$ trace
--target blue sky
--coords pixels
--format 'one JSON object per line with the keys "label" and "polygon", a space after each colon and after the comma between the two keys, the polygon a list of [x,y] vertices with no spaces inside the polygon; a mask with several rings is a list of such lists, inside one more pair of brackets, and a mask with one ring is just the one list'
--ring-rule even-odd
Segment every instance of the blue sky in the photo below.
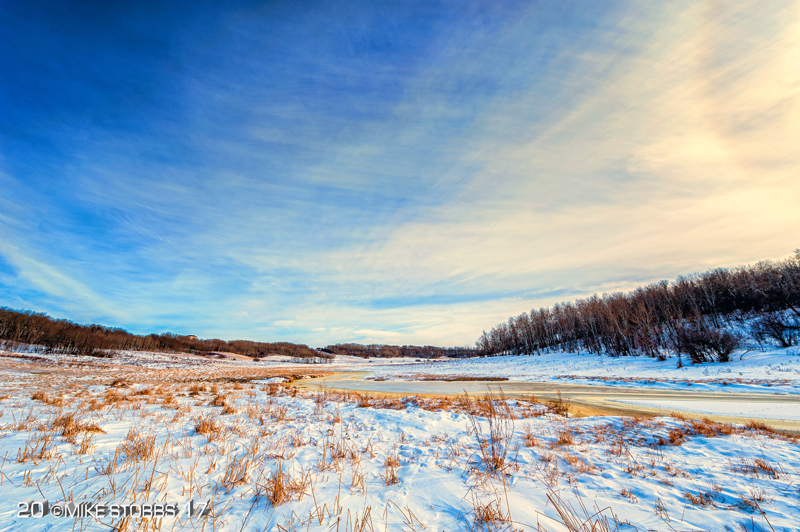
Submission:
{"label": "blue sky", "polygon": [[800,12],[799,2],[353,2],[9,2],[0,5],[4,29],[0,34],[0,304],[82,322],[120,326],[137,333],[172,331],[210,337],[295,341],[317,345],[347,341],[405,344],[472,345],[483,330],[520,312],[587,295],[620,290],[705,269],[787,256],[800,245]]}

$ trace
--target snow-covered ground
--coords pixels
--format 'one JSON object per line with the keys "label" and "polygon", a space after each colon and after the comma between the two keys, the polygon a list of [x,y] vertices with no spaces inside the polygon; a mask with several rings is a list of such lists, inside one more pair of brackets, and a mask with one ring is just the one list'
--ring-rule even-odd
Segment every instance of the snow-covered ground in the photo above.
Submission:
{"label": "snow-covered ground", "polygon": [[268,369],[277,368],[312,368],[320,372],[339,371],[366,371],[365,379],[394,380],[415,380],[421,377],[444,377],[448,376],[506,378],[512,381],[565,382],[611,386],[659,389],[681,389],[712,392],[783,393],[800,394],[800,348],[756,350],[736,354],[733,361],[726,363],[687,364],[679,368],[676,356],[663,361],[645,357],[622,357],[616,358],[585,353],[549,353],[541,355],[429,360],[408,358],[383,359],[379,358],[366,359],[348,356],[336,356],[332,363],[316,364],[300,364],[288,357],[273,356],[257,361],[241,357],[214,358],[182,353],[120,352],[109,358],[40,353],[33,347],[16,352],[0,351],[0,358],[19,357],[41,364],[64,365],[104,365],[108,367],[136,367],[150,370],[238,366],[245,372],[248,368]]}
{"label": "snow-covered ground", "polygon": [[[0,531],[103,530],[122,524],[109,516],[96,518],[19,517],[19,501],[49,499],[52,508],[64,501],[118,504],[175,503],[179,517],[121,520],[131,530],[418,530],[569,530],[564,519],[608,519],[609,530],[797,530],[800,519],[800,448],[796,440],[762,430],[671,418],[642,419],[602,417],[571,419],[548,413],[544,405],[510,401],[515,420],[503,415],[503,406],[492,420],[499,432],[497,460],[491,461],[491,447],[477,437],[472,423],[488,432],[487,405],[461,400],[384,400],[344,393],[306,394],[278,384],[242,382],[242,375],[271,378],[263,363],[211,360],[204,364],[176,365],[175,360],[152,361],[145,354],[130,354],[129,364],[98,361],[38,360],[0,356]],[[184,508],[191,501],[213,503],[210,515],[188,518]],[[472,366],[482,376],[489,360],[457,362],[459,375]],[[425,372],[444,371],[451,363],[426,364]],[[515,377],[530,370],[531,361],[509,375]],[[508,368],[522,357],[496,360]],[[275,367],[275,378],[287,370]],[[769,363],[784,368],[775,358]]]}
{"label": "snow-covered ground", "polygon": [[622,357],[616,358],[583,353],[554,353],[526,356],[507,356],[426,362],[412,366],[394,365],[377,365],[368,368],[370,373],[367,378],[412,380],[422,375],[457,375],[481,377],[506,377],[513,381],[567,382],[661,389],[691,389],[695,391],[786,393],[800,393],[800,348],[790,348],[738,353],[731,362],[691,365],[684,359],[685,366],[677,367],[677,358],[670,358],[664,361],[643,357]]}
{"label": "snow-covered ground", "polygon": [[0,348],[0,357],[15,358],[22,360],[34,360],[38,363],[63,364],[96,364],[100,363],[156,369],[178,368],[211,364],[236,365],[243,367],[297,367],[316,366],[325,370],[358,369],[367,369],[377,366],[391,366],[416,365],[423,360],[406,357],[371,359],[366,359],[358,357],[337,355],[331,363],[299,363],[295,357],[273,355],[257,360],[241,355],[230,353],[215,353],[207,356],[185,353],[154,352],[142,351],[116,351],[109,353],[107,357],[98,357],[48,352],[41,346],[15,345],[13,350]]}
{"label": "snow-covered ground", "polygon": [[745,402],[739,401],[665,400],[633,400],[619,401],[629,404],[652,407],[668,410],[691,412],[710,415],[747,418],[800,421],[800,404],[794,403],[785,403]]}

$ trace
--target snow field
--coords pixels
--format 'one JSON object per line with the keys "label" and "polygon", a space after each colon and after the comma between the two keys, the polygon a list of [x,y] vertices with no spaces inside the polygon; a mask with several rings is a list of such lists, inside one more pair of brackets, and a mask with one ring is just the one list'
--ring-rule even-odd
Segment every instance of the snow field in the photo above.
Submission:
{"label": "snow field", "polygon": [[[797,442],[763,430],[679,419],[586,418],[570,419],[550,414],[545,406],[514,401],[504,404],[462,400],[402,400],[326,392],[304,394],[278,384],[137,381],[135,372],[111,387],[107,376],[60,382],[56,376],[2,373],[4,386],[0,435],[0,522],[4,531],[107,530],[109,526],[134,530],[464,530],[568,530],[563,514],[582,521],[600,511],[592,520],[606,519],[610,530],[798,530],[799,507],[800,451]],[[95,519],[18,518],[17,501],[39,499],[132,503],[163,501],[184,505],[191,500],[212,500],[214,510],[203,518]]]}
{"label": "snow field", "polygon": [[631,400],[618,402],[668,410],[698,413],[707,415],[776,420],[800,421],[800,405],[792,403],[749,403],[736,401],[668,400]]}
{"label": "snow field", "polygon": [[677,367],[677,356],[663,361],[646,357],[613,357],[584,353],[550,353],[539,355],[506,356],[426,362],[413,365],[378,365],[369,368],[368,378],[392,380],[413,380],[416,375],[457,375],[483,377],[507,377],[513,381],[568,382],[659,389],[691,389],[695,391],[732,392],[800,393],[800,348],[781,349],[774,348],[763,351],[753,351],[736,354],[731,362],[691,365],[684,359],[685,367]]}

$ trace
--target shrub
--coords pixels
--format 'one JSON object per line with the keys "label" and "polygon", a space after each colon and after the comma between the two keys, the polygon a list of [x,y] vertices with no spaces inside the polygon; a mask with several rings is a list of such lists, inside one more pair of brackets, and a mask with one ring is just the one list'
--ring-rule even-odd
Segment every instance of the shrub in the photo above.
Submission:
{"label": "shrub", "polygon": [[[508,450],[511,443],[514,431],[514,424],[511,412],[502,389],[496,394],[489,390],[484,397],[475,401],[480,408],[480,414],[468,411],[468,415],[470,430],[477,440],[479,452],[479,460],[490,472],[501,472],[505,467]],[[480,419],[481,413],[485,419],[488,426],[485,431]],[[465,393],[463,397],[464,402],[473,400]]]}
{"label": "shrub", "polygon": [[695,323],[682,325],[677,327],[674,340],[674,347],[677,352],[687,354],[696,365],[716,358],[720,362],[728,362],[732,353],[740,346],[742,339],[740,335]]}
{"label": "shrub", "polygon": [[768,340],[773,340],[777,342],[780,347],[787,348],[797,343],[800,338],[800,322],[796,319],[792,320],[778,313],[764,314],[754,322],[751,328],[754,338],[760,342]]}

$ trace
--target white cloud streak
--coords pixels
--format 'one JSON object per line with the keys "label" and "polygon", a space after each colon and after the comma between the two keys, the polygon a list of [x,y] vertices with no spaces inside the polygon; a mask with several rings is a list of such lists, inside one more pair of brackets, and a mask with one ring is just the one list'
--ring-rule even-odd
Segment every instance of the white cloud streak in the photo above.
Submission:
{"label": "white cloud streak", "polygon": [[[117,269],[137,260],[163,269],[127,282],[117,293],[47,264],[40,248],[33,259],[9,238],[0,250],[28,281],[44,293],[77,300],[111,316],[122,302],[119,318],[142,328],[176,319],[174,330],[227,338],[284,339],[320,344],[341,341],[463,345],[508,316],[573,297],[633,288],[639,284],[700,270],[786,256],[800,241],[800,1],[776,2],[669,2],[630,8],[623,16],[612,12],[576,43],[559,43],[559,53],[542,69],[531,68],[536,8],[486,32],[470,46],[457,34],[409,81],[386,123],[370,123],[347,143],[333,143],[273,181],[254,170],[230,169],[211,177],[196,169],[156,165],[160,179],[97,163],[102,186],[88,177],[81,196],[87,203],[117,205],[127,226],[145,236],[136,251],[111,261]],[[474,93],[468,101],[450,84],[481,72],[497,77],[499,90]],[[270,123],[241,125],[256,141],[280,141],[281,136]],[[227,151],[247,160],[249,147],[232,142]],[[116,274],[106,270],[103,283]]]}

